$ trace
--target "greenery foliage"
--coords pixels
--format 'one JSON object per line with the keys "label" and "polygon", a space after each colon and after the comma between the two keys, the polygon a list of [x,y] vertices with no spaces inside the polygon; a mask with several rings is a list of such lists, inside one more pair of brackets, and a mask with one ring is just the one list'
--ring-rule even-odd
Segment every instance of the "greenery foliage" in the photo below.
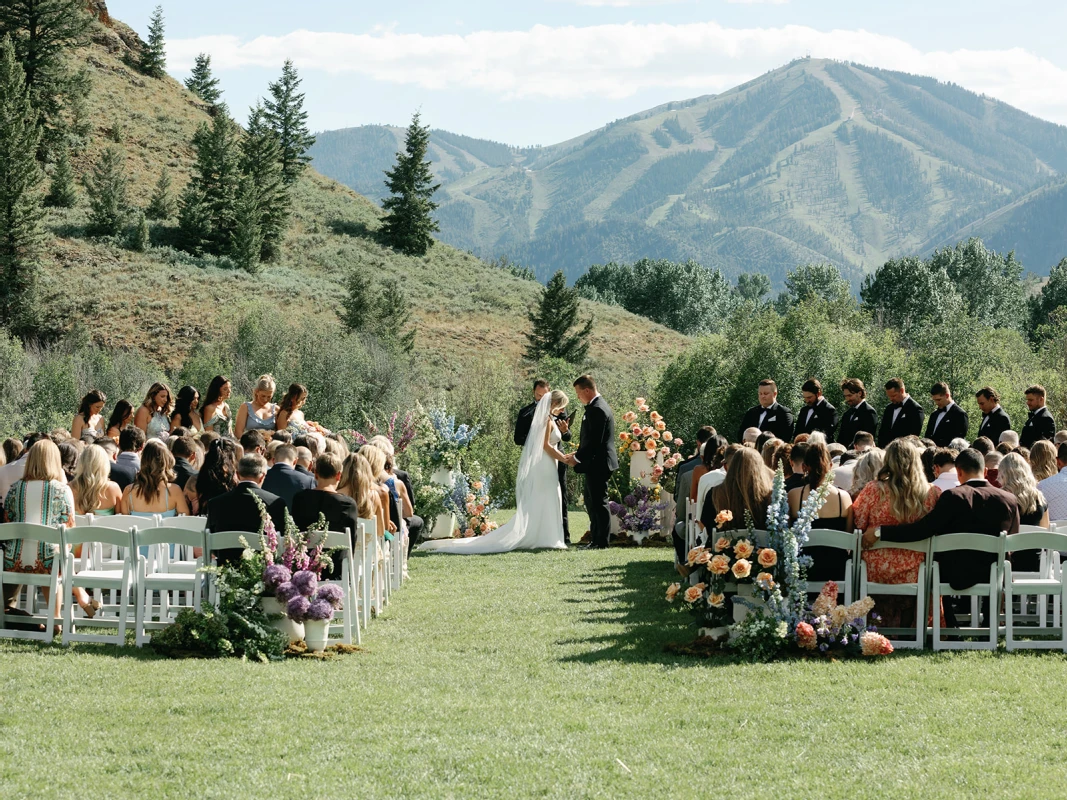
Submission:
{"label": "greenery foliage", "polygon": [[276,134],[280,150],[281,173],[286,183],[293,183],[311,160],[306,151],[316,142],[306,126],[307,113],[303,108],[305,94],[298,92],[301,81],[292,61],[286,59],[280,79],[269,84],[270,99],[265,100],[264,120]]}
{"label": "greenery foliage", "polygon": [[213,106],[218,105],[222,92],[219,88],[219,80],[213,76],[211,69],[211,55],[204,53],[199,53],[196,58],[190,76],[184,83],[187,89],[207,103]]}
{"label": "greenery foliage", "polygon": [[141,72],[150,77],[160,79],[166,74],[166,59],[164,29],[165,29],[162,6],[156,6],[151,16],[147,40],[140,53],[139,66]]}
{"label": "greenery foliage", "polygon": [[103,236],[114,236],[120,234],[125,226],[130,207],[128,196],[128,183],[125,154],[116,147],[110,146],[105,149],[91,173],[84,178],[91,209],[88,230],[89,234]]}
{"label": "greenery foliage", "polygon": [[398,251],[411,255],[424,255],[433,243],[432,233],[439,229],[431,214],[438,207],[432,198],[440,184],[433,184],[430,163],[426,158],[429,140],[429,127],[420,125],[420,114],[416,112],[408,129],[404,152],[397,153],[395,168],[386,172],[387,186],[391,194],[382,204],[386,213],[380,231],[383,241]]}
{"label": "greenery foliage", "polygon": [[176,214],[177,208],[172,192],[172,181],[168,170],[163,168],[154,189],[148,206],[144,212],[149,219],[164,221],[170,219]]}
{"label": "greenery foliage", "polygon": [[76,204],[77,198],[74,175],[72,167],[68,148],[59,148],[57,157],[52,174],[48,192],[44,199],[44,204],[51,207],[62,208],[72,208]]}

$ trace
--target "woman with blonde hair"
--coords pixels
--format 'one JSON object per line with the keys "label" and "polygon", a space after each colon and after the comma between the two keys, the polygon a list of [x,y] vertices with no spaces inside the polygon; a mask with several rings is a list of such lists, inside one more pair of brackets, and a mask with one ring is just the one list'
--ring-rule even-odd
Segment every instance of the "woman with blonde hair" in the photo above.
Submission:
{"label": "woman with blonde hair", "polygon": [[1054,444],[1046,440],[1041,440],[1034,443],[1030,450],[1030,463],[1035,481],[1039,482],[1058,473],[1056,461],[1057,452]]}
{"label": "woman with blonde hair", "polygon": [[170,431],[170,418],[174,408],[174,400],[169,386],[161,381],[152,384],[143,402],[135,414],[133,424],[145,432],[147,439],[161,439]]}
{"label": "woman with blonde hair", "polygon": [[765,528],[768,506],[772,490],[772,476],[755,448],[742,448],[733,453],[723,483],[712,490],[705,500],[701,515],[701,521],[707,530],[715,529],[715,518],[719,512],[729,510],[733,516],[732,522],[726,524],[725,529],[741,529],[745,527],[746,512],[750,513],[756,530]]}
{"label": "woman with blonde hair", "polygon": [[[272,402],[276,389],[276,382],[272,375],[266,374],[260,376],[253,390],[253,399],[241,405],[236,416],[235,435],[239,440],[247,430],[274,431],[278,410],[278,406]],[[269,434],[264,433],[264,438]]]}
{"label": "woman with blonde hair", "polygon": [[387,485],[388,475],[385,470],[385,465],[387,460],[385,452],[379,448],[372,445],[364,445],[360,450],[360,454],[366,459],[374,482],[374,489],[377,493],[384,513],[385,521],[386,538],[392,540],[391,534],[397,532],[398,526],[394,520],[398,517],[399,509],[392,507],[394,503],[399,505],[399,497],[394,497]]}
{"label": "woman with blonde hair", "polygon": [[[923,470],[920,452],[911,443],[897,439],[885,448],[884,462],[877,479],[867,484],[856,498],[851,510],[852,524],[848,527],[861,529],[910,523],[926,515],[932,509],[941,493],[939,488],[928,483]],[[867,566],[868,579],[872,582],[890,584],[913,583],[917,580],[919,567],[925,560],[925,554],[900,548],[881,548],[863,551],[862,557]],[[878,600],[883,623],[888,627],[903,627],[908,616],[914,617],[915,599],[886,596]]]}
{"label": "woman with blonde hair", "polygon": [[877,479],[882,469],[884,463],[885,453],[881,448],[871,448],[862,454],[853,473],[853,477],[849,493],[854,500],[858,497],[862,490],[871,482]]}
{"label": "woman with blonde hair", "polygon": [[79,456],[74,476],[69,485],[73,496],[76,514],[93,514],[97,516],[113,516],[121,500],[122,492],[117,483],[110,480],[110,460],[106,451],[99,446],[89,445]]}
{"label": "woman with blonde hair", "polygon": [[373,468],[361,449],[358,453],[351,454],[344,462],[338,491],[356,501],[360,519],[375,519],[378,537],[384,537],[389,529],[387,526],[386,505],[382,498],[382,487],[377,482]]}
{"label": "woman with blonde hair", "polygon": [[157,515],[165,518],[189,514],[189,507],[182,489],[174,482],[176,478],[174,457],[162,442],[154,440],[146,443],[141,455],[141,464],[132,484],[124,490],[120,506],[122,513],[142,517]]}
{"label": "woman with blonde hair", "polygon": [[[1030,466],[1018,453],[1009,453],[1000,461],[998,477],[1002,488],[1015,496],[1018,502],[1021,525],[1029,525],[1049,529],[1050,521],[1047,501],[1038,486]],[[1039,570],[1040,556],[1039,551],[1024,551],[1011,554],[1011,562],[1014,570],[1026,572],[1031,572]]]}

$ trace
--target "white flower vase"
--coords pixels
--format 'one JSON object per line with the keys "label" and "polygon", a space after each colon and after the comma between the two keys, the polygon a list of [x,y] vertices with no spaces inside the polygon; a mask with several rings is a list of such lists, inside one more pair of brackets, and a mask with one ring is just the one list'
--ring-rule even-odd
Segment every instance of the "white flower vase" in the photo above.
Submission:
{"label": "white flower vase", "polygon": [[651,475],[653,467],[658,465],[662,467],[664,460],[663,456],[658,453],[654,462],[649,457],[645,450],[632,453],[630,463],[630,476],[631,480],[639,481],[643,485],[647,487],[652,487]]}
{"label": "white flower vase", "polygon": [[289,643],[297,642],[305,638],[305,629],[303,623],[293,621],[287,616],[285,606],[275,597],[265,597],[260,597],[260,605],[263,612],[268,615],[282,614],[281,619],[270,620],[269,624],[289,637]]}
{"label": "white flower vase", "polygon": [[312,620],[308,619],[303,623],[304,631],[304,640],[307,647],[308,651],[316,653],[324,651],[328,643],[330,620]]}
{"label": "white flower vase", "polygon": [[[452,538],[457,525],[456,515],[449,513],[444,513],[437,516],[429,533],[429,539],[441,539]],[[456,471],[440,468],[431,475],[431,482],[449,489],[454,487],[457,475]]]}
{"label": "white flower vase", "polygon": [[708,637],[717,641],[727,638],[729,635],[729,626],[719,626],[721,627],[709,628],[703,627],[699,629],[698,634],[701,637]]}
{"label": "white flower vase", "polygon": [[[765,602],[761,596],[757,596],[754,585],[749,583],[737,584],[737,597],[743,598],[759,609],[765,606]],[[738,602],[733,602],[733,619],[735,624],[744,621],[753,610],[749,606]]]}

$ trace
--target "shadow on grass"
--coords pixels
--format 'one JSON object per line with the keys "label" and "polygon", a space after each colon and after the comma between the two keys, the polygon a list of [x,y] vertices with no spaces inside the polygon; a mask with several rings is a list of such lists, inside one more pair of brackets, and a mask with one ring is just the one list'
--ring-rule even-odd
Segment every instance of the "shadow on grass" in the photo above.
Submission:
{"label": "shadow on grass", "polygon": [[68,657],[71,653],[84,654],[120,660],[129,660],[148,661],[167,660],[167,657],[156,653],[150,645],[140,648],[136,647],[131,634],[124,647],[108,644],[99,644],[91,642],[75,642],[68,646],[63,646],[60,637],[56,636],[52,642],[47,643],[39,641],[15,639],[0,639],[0,654],[31,653],[45,657],[56,656]]}
{"label": "shadow on grass", "polygon": [[378,241],[378,236],[377,231],[370,228],[366,223],[348,220],[335,219],[328,222],[328,227],[333,234],[338,235],[369,239],[373,241]]}

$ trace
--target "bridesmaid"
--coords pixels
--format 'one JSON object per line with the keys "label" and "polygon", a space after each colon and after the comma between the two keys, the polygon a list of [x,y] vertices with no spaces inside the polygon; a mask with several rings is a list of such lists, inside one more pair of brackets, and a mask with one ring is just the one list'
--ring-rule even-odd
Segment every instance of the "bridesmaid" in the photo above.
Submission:
{"label": "bridesmaid", "polygon": [[150,388],[141,406],[137,411],[134,420],[134,424],[145,432],[147,439],[162,438],[170,431],[170,417],[174,406],[171,391],[165,383],[155,382]]}
{"label": "bridesmaid", "polygon": [[264,433],[265,437],[272,435],[275,429],[275,422],[278,410],[278,406],[272,402],[276,389],[276,384],[273,376],[266,374],[259,377],[253,392],[253,400],[242,404],[239,409],[236,421],[235,435],[239,439],[247,430],[258,430],[271,433]]}
{"label": "bridesmaid", "polygon": [[81,400],[79,409],[73,420],[71,428],[71,437],[78,440],[85,431],[89,431],[94,434],[94,438],[103,435],[104,431],[102,424],[103,420],[101,413],[106,401],[106,395],[101,391],[94,389],[88,392]]}
{"label": "bridesmaid", "polygon": [[105,435],[118,443],[121,430],[131,424],[134,415],[133,406],[126,400],[124,399],[117,402],[109,419],[106,428]]}
{"label": "bridesmaid", "polygon": [[233,422],[227,401],[231,395],[232,385],[229,379],[219,374],[213,378],[208,388],[203,409],[204,430],[211,431],[227,436],[232,433]]}
{"label": "bridesmaid", "polygon": [[290,386],[280,402],[275,424],[276,430],[280,431],[290,429],[295,433],[301,433],[306,432],[306,423],[302,409],[308,397],[308,391],[306,387],[298,383],[290,384]]}
{"label": "bridesmaid", "polygon": [[171,418],[169,431],[173,431],[179,427],[184,427],[192,434],[200,433],[203,429],[203,423],[197,410],[199,406],[200,396],[198,391],[194,386],[186,385],[179,390],[176,403]]}

